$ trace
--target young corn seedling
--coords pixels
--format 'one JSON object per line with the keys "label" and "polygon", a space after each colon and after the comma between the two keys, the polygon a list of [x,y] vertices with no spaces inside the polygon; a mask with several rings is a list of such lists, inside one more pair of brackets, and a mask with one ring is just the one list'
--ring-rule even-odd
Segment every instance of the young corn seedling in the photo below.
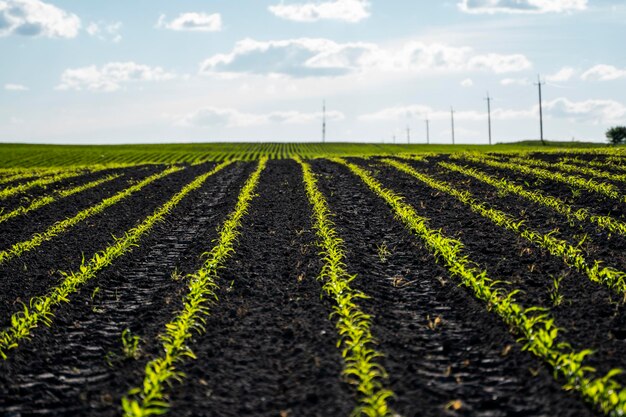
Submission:
{"label": "young corn seedling", "polygon": [[140,337],[132,334],[131,330],[127,328],[123,331],[121,336],[122,346],[122,350],[123,356],[127,359],[138,359],[141,355],[139,346],[140,342]]}

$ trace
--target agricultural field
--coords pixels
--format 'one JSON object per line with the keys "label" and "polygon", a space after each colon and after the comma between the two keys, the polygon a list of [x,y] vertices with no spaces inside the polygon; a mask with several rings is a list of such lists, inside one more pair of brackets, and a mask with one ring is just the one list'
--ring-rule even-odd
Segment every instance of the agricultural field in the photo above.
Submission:
{"label": "agricultural field", "polygon": [[626,149],[617,147],[541,148],[529,146],[451,147],[327,144],[218,144],[165,146],[75,147],[0,145],[0,416],[67,416],[334,416],[626,416]]}

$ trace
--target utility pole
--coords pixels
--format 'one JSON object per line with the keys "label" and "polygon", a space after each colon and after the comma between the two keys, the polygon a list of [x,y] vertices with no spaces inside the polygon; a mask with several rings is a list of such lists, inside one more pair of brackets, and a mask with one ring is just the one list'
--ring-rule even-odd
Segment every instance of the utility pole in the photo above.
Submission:
{"label": "utility pole", "polygon": [[538,86],[539,98],[539,103],[540,125],[540,134],[541,144],[545,146],[544,136],[543,123],[542,99],[542,85],[546,84],[541,82],[541,80],[540,75],[538,75],[538,83],[535,84]]}
{"label": "utility pole", "polygon": [[491,115],[491,102],[492,98],[490,97],[489,92],[487,92],[487,96],[485,100],[487,101],[488,115],[488,123],[489,141],[489,145],[492,145],[492,134]]}
{"label": "utility pole", "polygon": [[322,134],[322,143],[325,143],[326,137],[326,110],[325,99],[323,102],[323,115]]}
{"label": "utility pole", "polygon": [[429,122],[429,118],[425,119],[426,128],[426,132],[427,144],[431,143],[430,142],[430,133]]}
{"label": "utility pole", "polygon": [[410,144],[410,127],[408,124],[406,129],[407,139],[407,144]]}
{"label": "utility pole", "polygon": [[451,126],[452,140],[452,144],[455,145],[455,129],[454,114],[455,112],[452,106],[451,108]]}

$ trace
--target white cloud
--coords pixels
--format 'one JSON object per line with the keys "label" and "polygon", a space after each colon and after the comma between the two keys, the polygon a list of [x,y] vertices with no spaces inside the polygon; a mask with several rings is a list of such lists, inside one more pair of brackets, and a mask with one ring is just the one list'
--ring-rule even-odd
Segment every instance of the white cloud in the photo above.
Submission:
{"label": "white cloud", "polygon": [[527,86],[531,85],[531,81],[527,78],[505,78],[500,81],[500,84],[504,86],[509,86],[513,85],[522,86]]}
{"label": "white cloud", "polygon": [[[611,100],[593,99],[582,101],[573,101],[563,97],[550,101],[544,101],[543,106],[546,116],[558,119],[566,119],[573,122],[604,124],[623,122],[626,117],[626,106],[619,102]],[[439,110],[423,105],[411,105],[386,108],[373,113],[365,114],[358,117],[359,120],[367,122],[394,121],[402,120],[408,116],[418,118],[423,118],[427,117],[431,120],[450,120],[450,110]],[[538,104],[526,109],[507,109],[497,108],[492,111],[492,120],[521,120],[538,118]],[[484,121],[487,117],[487,112],[467,111],[455,111],[455,120],[464,121]]]}
{"label": "white cloud", "polygon": [[53,5],[37,0],[0,0],[0,36],[16,35],[29,36],[41,36],[53,38],[73,38],[78,35],[81,24],[79,17],[74,14],[65,11]]}
{"label": "white cloud", "polygon": [[131,82],[148,81],[161,81],[170,80],[176,77],[174,74],[167,72],[159,67],[152,67],[131,62],[111,62],[99,68],[94,65],[90,66],[65,70],[61,77],[61,84],[56,88],[59,90],[84,90],[100,92],[112,92],[120,89],[123,84]]}
{"label": "white cloud", "polygon": [[[309,113],[303,113],[296,111],[280,111],[263,114],[245,113],[239,111],[235,109],[226,108],[204,107],[179,119],[176,124],[180,126],[191,127],[244,127],[274,124],[304,124],[321,121],[323,116],[321,112]],[[336,111],[329,111],[325,113],[328,121],[337,121],[345,119],[343,113]]]}
{"label": "white cloud", "polygon": [[626,78],[626,69],[620,69],[616,67],[609,65],[602,65],[597,65],[591,68],[582,74],[581,78],[584,80],[607,81],[615,80],[622,78]]}
{"label": "white cloud", "polygon": [[474,84],[472,79],[470,78],[468,78],[461,81],[460,85],[467,88],[472,87]]}
{"label": "white cloud", "polygon": [[4,89],[7,91],[27,91],[30,89],[24,85],[18,84],[9,83],[4,85]]}
{"label": "white cloud", "polygon": [[157,28],[164,28],[177,31],[190,31],[213,32],[217,32],[222,30],[222,19],[220,13],[210,14],[191,12],[187,13],[183,13],[168,23],[165,15],[161,15],[157,23]]}
{"label": "white cloud", "polygon": [[275,41],[258,41],[251,39],[245,39],[238,42],[229,54],[217,54],[205,60],[201,65],[200,72],[207,74],[279,74],[293,77],[338,76],[367,71],[406,72],[429,72],[446,71],[450,72],[485,71],[500,73],[520,71],[530,68],[533,64],[523,55],[477,54],[469,47],[454,47],[442,44],[427,44],[415,41],[406,43],[397,48],[384,48],[372,43],[337,43],[327,39],[301,38]]}
{"label": "white cloud", "polygon": [[122,26],[121,22],[108,23],[98,22],[91,22],[85,29],[88,34],[93,37],[97,37],[99,39],[104,41],[109,40],[115,43],[119,43],[122,39],[120,32]]}
{"label": "white cloud", "polygon": [[586,10],[587,6],[588,0],[463,0],[458,3],[458,7],[464,12],[474,14],[484,14],[507,13],[511,14],[518,13],[540,14],[545,13],[562,13]]}
{"label": "white cloud", "polygon": [[570,67],[563,67],[558,72],[549,75],[544,78],[549,82],[565,82],[570,80],[575,74],[576,70]]}
{"label": "white cloud", "polygon": [[623,122],[626,117],[626,106],[619,102],[613,100],[591,99],[577,102],[571,101],[566,98],[558,98],[543,104],[545,108],[551,117],[562,118],[567,118],[568,120],[582,122],[591,122],[595,124],[606,124]]}
{"label": "white cloud", "polygon": [[321,20],[338,20],[351,23],[355,23],[370,17],[370,3],[366,0],[333,0],[335,1],[318,2],[314,3],[312,2],[288,5],[282,4],[269,6],[269,11],[280,18],[300,22],[313,22]]}

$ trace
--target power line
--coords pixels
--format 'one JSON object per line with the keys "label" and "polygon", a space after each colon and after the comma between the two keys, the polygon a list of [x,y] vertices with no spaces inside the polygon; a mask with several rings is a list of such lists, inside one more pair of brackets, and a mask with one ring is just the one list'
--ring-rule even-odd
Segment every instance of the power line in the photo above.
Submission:
{"label": "power line", "polygon": [[455,112],[452,106],[451,109],[451,124],[452,142],[453,146],[455,143],[455,127],[454,114]]}
{"label": "power line", "polygon": [[493,144],[492,143],[492,134],[491,115],[491,102],[492,98],[490,97],[489,92],[487,92],[487,96],[485,100],[487,101],[488,115],[488,127],[489,141],[489,145]]}
{"label": "power line", "polygon": [[326,109],[325,100],[323,100],[323,115],[322,134],[322,143],[325,143],[326,137]]}
{"label": "power line", "polygon": [[542,85],[546,84],[541,82],[541,80],[540,75],[538,75],[538,83],[534,84],[538,86],[539,99],[539,103],[540,125],[540,135],[541,143],[545,146],[544,136],[543,121],[542,99]]}

